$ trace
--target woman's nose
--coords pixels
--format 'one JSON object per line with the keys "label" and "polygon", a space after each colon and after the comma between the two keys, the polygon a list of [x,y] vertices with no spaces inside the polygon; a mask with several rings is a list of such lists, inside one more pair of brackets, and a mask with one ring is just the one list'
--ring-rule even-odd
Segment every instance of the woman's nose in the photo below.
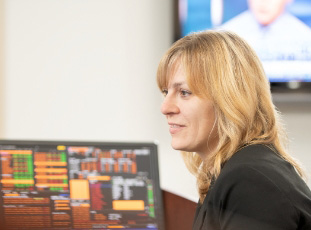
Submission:
{"label": "woman's nose", "polygon": [[162,103],[161,108],[161,110],[162,114],[166,115],[175,114],[179,112],[179,107],[177,106],[176,99],[175,99],[171,96],[167,95]]}

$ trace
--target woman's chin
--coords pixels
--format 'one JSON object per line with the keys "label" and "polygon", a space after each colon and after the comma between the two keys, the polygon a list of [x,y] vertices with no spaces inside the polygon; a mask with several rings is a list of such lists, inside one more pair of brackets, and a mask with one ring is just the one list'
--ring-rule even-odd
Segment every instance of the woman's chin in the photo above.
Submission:
{"label": "woman's chin", "polygon": [[178,142],[180,143],[172,142],[171,145],[173,149],[180,151],[191,152],[191,151],[185,144]]}

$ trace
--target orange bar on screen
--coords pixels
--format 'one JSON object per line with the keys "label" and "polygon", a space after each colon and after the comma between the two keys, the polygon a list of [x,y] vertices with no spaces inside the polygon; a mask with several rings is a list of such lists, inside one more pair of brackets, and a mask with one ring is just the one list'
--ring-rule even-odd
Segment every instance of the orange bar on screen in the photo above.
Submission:
{"label": "orange bar on screen", "polygon": [[114,200],[112,204],[114,210],[133,210],[140,211],[144,210],[144,201],[142,200]]}
{"label": "orange bar on screen", "polygon": [[128,164],[126,162],[124,165],[124,172],[128,172]]}
{"label": "orange bar on screen", "polygon": [[37,172],[47,172],[54,173],[52,172],[58,173],[63,173],[61,172],[66,173],[67,173],[67,169],[57,168],[35,168],[34,171]]}
{"label": "orange bar on screen", "polygon": [[67,200],[55,200],[55,203],[69,203],[71,201]]}
{"label": "orange bar on screen", "polygon": [[0,154],[32,154],[32,151],[30,150],[0,150]]}
{"label": "orange bar on screen", "polygon": [[70,210],[70,207],[56,207],[55,210]]}
{"label": "orange bar on screen", "polygon": [[5,179],[1,180],[1,183],[6,184],[34,184],[34,180],[30,180],[14,179]]}
{"label": "orange bar on screen", "polygon": [[90,198],[89,189],[89,185],[88,180],[82,179],[73,179],[71,180],[70,181],[70,198],[73,199],[80,199],[89,200]]}
{"label": "orange bar on screen", "polygon": [[114,165],[114,170],[115,172],[119,172],[119,166],[118,162],[115,162]]}
{"label": "orange bar on screen", "polygon": [[13,197],[20,196],[19,194],[4,194],[4,196],[8,196],[12,197],[13,195]]}
{"label": "orange bar on screen", "polygon": [[88,178],[87,176],[88,180],[92,180],[103,181],[107,181],[111,180],[111,177],[109,176],[88,176]]}
{"label": "orange bar on screen", "polygon": [[137,173],[137,167],[136,162],[132,162],[132,173],[135,174]]}
{"label": "orange bar on screen", "polygon": [[34,162],[34,165],[39,166],[67,166],[67,162],[61,162],[45,161],[46,162],[42,161],[38,161]]}
{"label": "orange bar on screen", "polygon": [[96,162],[92,162],[92,170],[97,170]]}
{"label": "orange bar on screen", "polygon": [[56,183],[45,183],[47,184],[42,183],[38,183],[37,182],[36,187],[68,187],[68,184]]}
{"label": "orange bar on screen", "polygon": [[54,205],[57,207],[68,207],[68,204],[64,203],[65,204],[57,203]]}

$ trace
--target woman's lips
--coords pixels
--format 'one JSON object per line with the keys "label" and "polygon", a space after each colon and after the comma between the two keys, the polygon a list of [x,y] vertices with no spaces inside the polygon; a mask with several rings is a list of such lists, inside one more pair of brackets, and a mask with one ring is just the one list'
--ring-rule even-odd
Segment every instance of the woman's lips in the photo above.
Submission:
{"label": "woman's lips", "polygon": [[177,124],[171,123],[169,123],[169,131],[171,134],[175,134],[181,131],[181,130],[186,126]]}

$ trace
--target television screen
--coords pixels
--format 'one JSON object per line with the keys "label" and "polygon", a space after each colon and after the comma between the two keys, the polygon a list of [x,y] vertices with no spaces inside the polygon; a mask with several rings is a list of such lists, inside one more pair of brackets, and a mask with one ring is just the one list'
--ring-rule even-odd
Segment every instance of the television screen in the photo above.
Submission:
{"label": "television screen", "polygon": [[162,201],[160,188],[157,155],[157,148],[156,144],[140,143],[107,143],[48,141],[50,142],[34,141],[7,141],[1,140],[0,145],[0,230],[23,229],[31,230],[38,229],[42,230],[55,229],[114,229],[118,228],[135,230],[163,230],[164,226]]}
{"label": "television screen", "polygon": [[209,0],[179,0],[177,5],[178,17],[177,39],[190,33],[210,29],[223,29],[235,32],[245,39],[255,50],[262,62],[267,76],[272,83],[281,82],[311,82],[311,0]]}

